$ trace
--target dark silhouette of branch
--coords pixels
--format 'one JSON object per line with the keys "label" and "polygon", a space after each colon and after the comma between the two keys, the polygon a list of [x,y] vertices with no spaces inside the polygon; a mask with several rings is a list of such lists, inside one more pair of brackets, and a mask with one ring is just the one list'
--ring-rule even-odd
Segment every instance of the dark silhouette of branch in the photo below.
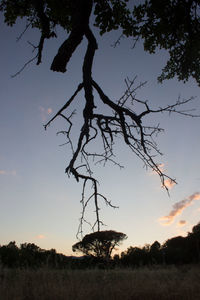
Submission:
{"label": "dark silhouette of branch", "polygon": [[30,63],[37,59],[38,55],[38,54],[32,58],[24,64],[22,68],[14,74],[10,76],[12,77],[10,78],[13,78],[19,75]]}
{"label": "dark silhouette of branch", "polygon": [[81,84],[79,84],[75,92],[71,97],[66,103],[55,115],[46,125],[44,125],[45,130],[47,129],[47,125],[48,127],[54,119],[58,116],[61,115],[64,110],[68,108],[76,96],[83,87],[83,86],[82,82]]}
{"label": "dark silhouette of branch", "polygon": [[[82,211],[77,235],[83,234],[83,225],[85,222],[90,225],[93,231],[97,230],[99,232],[103,223],[100,213],[100,201],[113,208],[117,208],[105,196],[98,191],[98,182],[93,173],[91,165],[99,163],[104,165],[109,162],[121,168],[123,167],[120,163],[116,161],[115,152],[115,142],[118,137],[124,142],[137,157],[141,159],[145,167],[153,170],[159,175],[162,185],[168,193],[168,188],[165,182],[167,178],[176,184],[176,180],[165,174],[157,161],[157,156],[162,155],[154,139],[163,130],[159,125],[149,126],[145,118],[150,114],[167,113],[176,113],[184,116],[199,117],[199,115],[193,114],[193,110],[179,109],[183,106],[191,102],[194,98],[183,100],[178,99],[176,103],[155,109],[151,108],[148,102],[136,98],[136,91],[146,83],[141,83],[137,86],[135,85],[136,77],[133,80],[125,79],[126,90],[122,96],[116,101],[112,100],[92,77],[92,69],[95,53],[98,47],[96,39],[90,27],[90,17],[94,3],[92,0],[73,0],[64,5],[66,10],[67,16],[64,29],[70,32],[67,38],[60,47],[51,65],[51,70],[59,72],[65,72],[72,55],[85,36],[87,43],[87,47],[82,68],[82,83],[79,84],[73,95],[69,98],[65,104],[44,126],[45,130],[58,116],[66,121],[67,128],[57,134],[64,134],[71,149],[71,158],[65,170],[68,176],[73,175],[77,182],[82,181],[83,185],[81,204],[82,204]],[[30,15],[35,19],[29,22],[35,22],[42,33],[37,47],[30,43],[33,48],[33,52],[37,50],[36,56],[27,62],[13,77],[19,74],[33,60],[37,59],[37,65],[41,63],[44,43],[45,39],[56,36],[52,29],[62,21],[62,15],[56,23],[54,19],[48,12],[48,8],[50,4],[39,0],[33,1],[34,13]],[[72,119],[74,112],[69,115],[68,110],[78,94],[82,89],[84,90],[85,100],[84,108],[81,116],[83,120],[78,138],[75,142],[72,133],[73,123]],[[129,19],[130,15],[122,3],[121,10],[121,14],[125,19],[126,26],[121,23],[127,30],[127,36],[132,35],[132,26]],[[92,200],[95,208],[95,220],[92,225],[85,217],[85,213],[88,205]],[[98,6],[96,3],[96,12],[98,15],[98,9],[103,9],[104,13],[109,13],[106,18],[112,14],[112,9],[106,1],[98,1]],[[104,24],[103,17],[102,22],[101,33],[110,30],[108,24]],[[99,140],[102,147],[98,147],[98,151],[93,150],[93,142]],[[86,197],[86,186],[92,185],[92,191],[90,195]],[[106,114],[97,109],[103,105],[106,109]],[[98,101],[94,101],[94,96],[93,90],[97,92]],[[138,34],[133,35],[135,44],[139,38]],[[123,34],[116,42],[114,46],[120,43]],[[116,25],[118,22],[116,12],[114,13]],[[97,25],[100,22],[97,18]],[[149,36],[147,33],[147,41]]]}
{"label": "dark silhouette of branch", "polygon": [[[135,154],[142,160],[146,168],[150,168],[159,175],[163,187],[169,192],[164,180],[169,179],[176,184],[176,180],[165,174],[161,168],[159,163],[155,160],[157,155],[162,155],[153,137],[164,130],[159,125],[153,126],[149,126],[145,124],[145,118],[148,114],[155,113],[176,113],[189,116],[198,116],[191,114],[191,110],[180,110],[180,107],[190,102],[193,98],[181,101],[180,99],[174,104],[155,110],[151,109],[147,101],[143,101],[136,98],[136,91],[146,83],[141,83],[135,87],[136,77],[133,80],[125,79],[126,90],[122,96],[118,101],[112,101],[92,78],[91,74],[92,62],[97,45],[94,41],[94,35],[88,37],[88,46],[84,60],[83,75],[83,83],[80,84],[71,98],[66,103],[45,126],[45,129],[57,116],[63,116],[69,124],[69,130],[63,132],[66,134],[68,142],[73,150],[71,159],[66,169],[68,175],[72,174],[77,181],[83,180],[83,186],[81,203],[82,205],[82,211],[78,230],[77,237],[83,234],[83,226],[86,222],[94,232],[96,227],[98,232],[104,224],[100,217],[99,213],[100,209],[99,204],[101,198],[107,206],[116,208],[105,196],[98,192],[98,183],[93,174],[91,167],[91,159],[94,164],[101,163],[105,164],[109,162],[122,168],[122,165],[116,162],[114,152],[115,139],[120,136],[131,150]],[[83,111],[83,121],[76,147],[72,146],[72,141],[70,138],[70,133],[73,123],[64,114],[76,96],[83,87],[85,91],[85,107]],[[110,108],[111,113],[107,115],[94,112],[97,108],[94,104],[94,100],[92,87],[96,90],[99,96],[99,100],[106,106]],[[92,225],[85,217],[85,213],[90,201],[94,201],[96,219]],[[102,141],[103,151],[98,153],[93,151],[89,147],[92,141],[99,139]],[[85,193],[86,187],[90,182],[92,186],[92,193],[87,198]],[[137,114],[135,107],[136,102],[140,107],[140,112],[143,106],[143,111]],[[82,163],[78,165],[78,158],[81,158]],[[91,35],[91,30],[87,32]]]}
{"label": "dark silhouette of branch", "polygon": [[51,70],[59,72],[65,72],[66,70],[66,66],[71,57],[73,53],[81,42],[86,31],[86,27],[87,29],[89,25],[89,20],[92,8],[93,2],[92,0],[74,0],[72,4],[72,12],[73,10],[72,19],[72,29],[70,34],[66,41],[61,45],[59,49],[57,54],[54,59],[51,66]]}
{"label": "dark silhouette of branch", "polygon": [[31,25],[31,22],[29,22],[27,23],[25,28],[17,38],[16,41],[19,42],[20,41],[22,37]]}
{"label": "dark silhouette of branch", "polygon": [[38,49],[38,56],[37,65],[39,65],[41,63],[42,55],[43,48],[45,39],[48,39],[52,37],[56,37],[56,36],[55,32],[51,31],[50,25],[50,21],[45,12],[45,10],[43,1],[37,0],[35,0],[34,3],[38,18],[39,18],[41,26],[41,35],[39,43],[37,47]]}

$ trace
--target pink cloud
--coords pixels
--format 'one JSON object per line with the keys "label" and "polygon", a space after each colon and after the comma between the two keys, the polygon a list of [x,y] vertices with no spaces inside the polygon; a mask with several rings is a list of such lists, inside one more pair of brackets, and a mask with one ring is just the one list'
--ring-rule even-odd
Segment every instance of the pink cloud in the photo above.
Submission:
{"label": "pink cloud", "polygon": [[44,107],[40,106],[39,105],[39,109],[42,121],[45,122],[47,120],[47,116],[52,113],[52,108],[48,107],[50,108],[45,109]]}
{"label": "pink cloud", "polygon": [[48,114],[51,114],[52,112],[52,108],[48,108],[47,111]]}
{"label": "pink cloud", "polygon": [[178,202],[173,205],[173,209],[170,211],[169,215],[161,217],[159,220],[160,222],[161,220],[161,225],[166,226],[171,225],[174,221],[175,217],[182,214],[183,210],[187,207],[192,205],[194,201],[199,200],[200,200],[200,193],[198,192],[191,195],[187,198]]}
{"label": "pink cloud", "polygon": [[186,220],[181,220],[177,223],[178,227],[180,227],[184,226],[188,223],[187,222]]}
{"label": "pink cloud", "polygon": [[17,173],[16,170],[6,171],[8,170],[0,170],[0,175],[9,175],[16,176]]}
{"label": "pink cloud", "polygon": [[40,234],[35,237],[38,239],[44,239],[46,237],[42,234]]}
{"label": "pink cloud", "polygon": [[169,179],[165,179],[167,180],[164,180],[164,185],[169,189],[170,189],[176,184],[173,180]]}
{"label": "pink cloud", "polygon": [[6,175],[7,174],[5,170],[0,170],[0,175]]}

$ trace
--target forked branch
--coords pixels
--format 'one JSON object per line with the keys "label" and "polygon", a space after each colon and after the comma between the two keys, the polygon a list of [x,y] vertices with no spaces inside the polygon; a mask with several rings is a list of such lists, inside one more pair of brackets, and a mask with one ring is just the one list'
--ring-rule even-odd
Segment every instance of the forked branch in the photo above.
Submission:
{"label": "forked branch", "polygon": [[[104,225],[100,217],[100,200],[103,200],[105,204],[111,207],[116,208],[105,196],[98,192],[98,184],[97,180],[93,175],[91,164],[103,163],[104,165],[109,162],[120,167],[124,167],[116,161],[114,152],[115,141],[119,136],[135,155],[140,158],[146,167],[151,169],[159,175],[162,185],[168,193],[168,188],[165,183],[167,178],[176,183],[174,179],[165,174],[156,159],[161,153],[154,139],[156,135],[164,130],[159,125],[149,126],[146,122],[146,116],[150,114],[167,112],[168,113],[177,113],[182,115],[195,117],[190,110],[182,110],[179,108],[193,100],[193,98],[182,100],[178,99],[176,103],[165,107],[161,107],[156,110],[151,109],[148,103],[136,98],[136,91],[144,85],[142,82],[139,86],[135,86],[136,77],[132,80],[126,79],[126,90],[120,99],[116,101],[111,100],[104,92],[101,88],[92,78],[92,70],[93,60],[97,46],[96,40],[88,25],[84,32],[88,41],[88,45],[84,60],[83,69],[83,82],[79,84],[75,92],[62,108],[57,112],[49,122],[45,125],[45,129],[59,116],[65,118],[69,127],[67,131],[65,131],[68,142],[73,150],[71,159],[66,169],[67,176],[73,175],[77,181],[83,180],[82,200],[81,198],[82,211],[77,235],[82,235],[83,231],[83,224],[88,223],[93,231],[100,231],[101,226]],[[80,133],[78,138],[76,144],[72,143],[71,134],[71,129],[74,123],[68,119],[72,117],[67,115],[67,110],[83,87],[85,94],[85,106],[83,110],[83,123],[80,129]],[[88,204],[93,201],[95,209],[95,222],[92,224],[86,219],[85,214]],[[103,151],[96,152],[92,150],[92,144],[95,140],[101,142]],[[97,113],[100,102],[109,109],[109,114]],[[90,183],[92,187],[92,193],[86,198],[86,186]],[[99,97],[94,103],[94,98],[93,89],[95,89]],[[140,113],[135,110],[139,106]]]}

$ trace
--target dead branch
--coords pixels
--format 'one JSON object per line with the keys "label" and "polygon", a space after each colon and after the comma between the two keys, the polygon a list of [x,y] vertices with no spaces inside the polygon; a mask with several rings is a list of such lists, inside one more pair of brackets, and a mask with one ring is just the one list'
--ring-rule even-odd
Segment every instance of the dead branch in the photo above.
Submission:
{"label": "dead branch", "polygon": [[[95,53],[98,47],[95,37],[89,26],[89,21],[92,9],[93,0],[74,0],[71,4],[72,14],[70,22],[72,28],[68,37],[60,47],[57,54],[54,58],[51,66],[51,70],[65,73],[67,65],[76,49],[84,37],[87,39],[87,47],[82,68],[82,83],[80,83],[74,93],[67,101],[64,105],[44,126],[45,130],[59,116],[67,122],[67,129],[57,132],[64,134],[71,149],[71,158],[65,170],[66,174],[69,176],[73,175],[77,182],[83,181],[82,200],[81,198],[82,209],[80,221],[77,235],[82,235],[84,222],[89,224],[92,230],[100,231],[102,225],[104,225],[100,213],[100,201],[113,208],[117,208],[107,198],[98,191],[98,182],[93,173],[92,165],[99,163],[105,165],[109,162],[121,168],[123,167],[115,158],[115,142],[119,137],[144,164],[147,169],[149,168],[156,172],[160,178],[162,185],[168,193],[168,188],[165,183],[168,178],[176,184],[176,180],[165,174],[156,158],[161,154],[161,153],[155,141],[155,137],[164,130],[158,125],[150,126],[146,123],[146,118],[149,114],[170,113],[176,113],[184,116],[199,117],[199,115],[194,115],[192,110],[179,109],[191,102],[193,98],[182,100],[178,99],[176,103],[155,109],[151,108],[148,102],[136,98],[136,91],[146,83],[135,85],[136,77],[132,80],[127,78],[125,81],[126,89],[122,96],[117,100],[110,99],[99,85],[92,77],[92,69]],[[35,8],[41,29],[41,35],[38,46],[30,45],[33,47],[33,51],[37,50],[37,55],[23,66],[13,77],[17,75],[31,62],[37,58],[37,64],[41,63],[43,48],[45,40],[56,35],[52,30],[54,26],[46,13],[44,3],[38,0],[34,0]],[[76,141],[72,137],[72,133],[73,123],[72,119],[73,113],[69,115],[68,110],[78,94],[83,88],[85,96],[84,108],[82,112],[82,116],[83,122],[80,128],[80,133]],[[93,223],[86,220],[85,215],[88,205],[93,202],[95,209],[95,220]],[[99,105],[98,102],[109,110],[108,114],[99,113],[98,109]],[[86,197],[86,186],[92,185],[92,191],[90,195]],[[94,141],[99,141],[97,152],[92,146]],[[94,96],[93,89],[97,91],[98,101],[94,101]],[[114,46],[120,43],[121,35]]]}
{"label": "dead branch", "polygon": [[13,78],[19,75],[30,63],[37,59],[38,55],[38,54],[32,58],[24,64],[22,68],[14,74],[10,76],[12,77],[10,78]]}
{"label": "dead branch", "polygon": [[[101,198],[107,206],[116,208],[106,197],[98,192],[98,185],[91,168],[91,160],[94,165],[102,162],[105,166],[108,161],[122,168],[123,166],[116,161],[114,152],[115,139],[119,137],[123,139],[125,144],[127,144],[133,153],[142,160],[146,168],[150,168],[159,175],[163,187],[169,192],[165,183],[168,178],[176,184],[176,180],[165,174],[161,168],[159,163],[155,160],[158,155],[162,155],[154,139],[163,130],[160,125],[150,126],[144,124],[145,118],[148,114],[155,113],[176,113],[189,116],[198,116],[191,113],[192,110],[180,110],[181,107],[194,99],[179,100],[174,104],[161,107],[156,110],[151,109],[147,101],[143,101],[136,98],[136,91],[146,83],[141,83],[135,87],[136,76],[133,80],[125,79],[126,89],[120,100],[115,101],[111,100],[103,91],[99,85],[92,79],[91,73],[94,54],[97,47],[94,36],[90,30],[87,31],[88,44],[83,67],[83,83],[80,84],[73,95],[66,103],[45,126],[46,127],[59,116],[63,116],[69,124],[69,118],[62,114],[67,110],[80,90],[84,87],[85,93],[85,107],[83,111],[83,117],[84,119],[76,146],[72,145],[72,157],[66,169],[68,175],[72,174],[77,181],[83,180],[83,186],[81,203],[82,205],[82,211],[77,236],[82,235],[84,223],[87,223],[94,232],[96,226],[98,231],[104,223],[100,218],[99,212],[100,212],[99,202]],[[107,115],[94,112],[99,107],[95,107],[92,87],[96,90],[99,96],[99,100],[106,106],[110,108],[111,113]],[[94,201],[96,220],[92,225],[85,217],[85,212],[90,201]],[[103,151],[98,153],[93,151],[90,145],[93,140],[101,141]],[[70,138],[71,128],[74,123],[70,121],[69,131],[64,131],[71,146],[73,141]],[[92,193],[87,198],[85,194],[86,185],[92,183]],[[136,102],[145,109],[141,112],[137,113],[136,108]],[[80,158],[82,164],[77,164]]]}

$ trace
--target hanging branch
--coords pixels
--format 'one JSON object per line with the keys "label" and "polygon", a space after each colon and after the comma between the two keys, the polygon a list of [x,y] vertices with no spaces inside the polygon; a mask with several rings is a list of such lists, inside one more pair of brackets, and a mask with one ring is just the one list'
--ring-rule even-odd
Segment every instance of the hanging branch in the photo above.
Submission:
{"label": "hanging branch", "polygon": [[[20,5],[16,7],[20,9],[20,16],[32,16],[30,21],[32,26],[40,29],[41,36],[37,47],[32,44],[33,51],[37,50],[36,56],[27,62],[14,76],[18,75],[25,67],[35,59],[37,59],[37,65],[41,63],[43,48],[45,39],[56,36],[52,29],[57,25],[61,25],[69,34],[68,38],[63,42],[53,60],[51,66],[51,70],[64,73],[67,69],[67,65],[84,36],[88,42],[82,69],[82,81],[63,107],[44,125],[45,130],[58,116],[66,121],[67,129],[59,132],[65,135],[72,152],[71,158],[65,170],[68,176],[73,175],[77,181],[83,181],[83,186],[81,203],[82,205],[82,211],[77,235],[83,234],[83,225],[85,222],[90,225],[92,230],[100,231],[103,224],[100,213],[100,201],[113,208],[116,208],[107,198],[98,191],[98,182],[93,174],[91,166],[91,160],[94,164],[101,163],[105,164],[109,162],[122,168],[123,166],[115,159],[115,142],[118,137],[125,143],[136,156],[140,158],[146,167],[151,169],[159,175],[162,185],[168,193],[166,180],[169,179],[176,184],[174,179],[165,174],[156,159],[161,153],[154,139],[163,130],[159,125],[149,126],[146,122],[146,116],[151,114],[166,113],[176,113],[184,116],[199,117],[193,114],[193,110],[182,110],[179,108],[191,102],[193,98],[185,100],[179,100],[174,104],[156,109],[152,109],[147,102],[136,98],[136,91],[144,85],[144,82],[135,87],[135,77],[133,80],[125,79],[126,90],[122,96],[117,101],[110,99],[96,81],[93,80],[92,73],[93,62],[96,51],[98,47],[95,37],[90,27],[89,21],[92,10],[94,4],[94,0],[81,0],[65,1],[60,5],[61,9],[65,9],[64,16],[66,20],[63,27],[63,16],[59,10],[59,21],[56,22],[52,13],[52,3],[38,0],[32,1],[25,1],[25,6]],[[74,113],[68,114],[69,107],[74,103],[76,97],[82,89],[84,90],[85,100],[84,108],[82,112],[83,122],[80,128],[80,133],[76,143],[72,137],[72,133],[73,123],[72,118]],[[95,1],[96,14],[98,15],[98,10],[107,14],[105,20],[110,16],[115,16],[115,21],[112,26],[118,23],[119,15],[115,5],[106,1]],[[124,29],[128,29],[127,36],[132,32],[136,43],[138,39],[138,34],[134,31],[129,12],[122,2],[121,9],[122,19],[126,20],[123,25],[120,17],[120,25]],[[86,220],[85,213],[89,203],[93,202],[95,209],[95,220],[93,224]],[[97,140],[101,141],[102,151],[95,152],[91,144]],[[103,22],[100,28],[102,33],[109,29],[109,26],[114,29],[109,23]],[[92,193],[86,198],[86,186],[92,185]],[[105,114],[97,109],[103,105],[109,113]],[[0,10],[7,6],[10,2],[0,4]],[[95,90],[98,96],[98,100],[94,101],[94,95],[93,90]],[[120,42],[121,36],[117,41],[115,46]],[[29,26],[28,24],[19,39]],[[96,21],[99,26],[99,22],[96,17]],[[124,35],[127,31],[123,30]]]}
{"label": "hanging branch", "polygon": [[[83,82],[79,84],[75,92],[72,96],[66,103],[53,117],[45,126],[45,130],[58,116],[64,117],[69,124],[69,118],[64,115],[82,88],[85,90],[85,106],[83,110],[83,122],[77,142],[76,147],[73,145],[72,157],[66,169],[67,176],[73,175],[77,181],[83,180],[83,186],[81,203],[82,205],[82,211],[78,230],[77,237],[83,234],[83,224],[87,223],[94,232],[96,227],[98,232],[104,224],[100,217],[100,211],[99,202],[101,198],[107,206],[116,208],[107,198],[98,192],[98,182],[92,174],[90,157],[95,164],[100,163],[106,164],[108,161],[121,168],[124,167],[115,160],[114,147],[116,138],[121,137],[126,145],[131,149],[131,151],[141,159],[147,168],[150,168],[159,175],[162,185],[168,193],[168,188],[165,182],[167,178],[176,184],[176,180],[165,174],[161,168],[159,163],[155,161],[155,157],[161,154],[154,139],[156,135],[164,130],[159,125],[153,126],[144,125],[146,115],[154,113],[177,113],[182,115],[195,117],[190,110],[181,110],[178,108],[193,100],[193,98],[185,100],[178,100],[175,104],[154,110],[150,108],[146,101],[143,101],[136,98],[136,91],[146,83],[140,83],[137,87],[134,86],[136,78],[132,80],[125,79],[126,90],[122,96],[118,101],[113,101],[105,94],[101,88],[92,78],[92,67],[94,55],[97,48],[95,37],[88,26],[85,34],[88,41],[88,45],[84,60],[83,69]],[[101,102],[110,109],[110,115],[96,113],[97,108],[94,103],[93,88],[97,91],[99,98],[95,103]],[[89,202],[93,201],[95,208],[95,221],[92,225],[85,217],[85,213]],[[91,142],[98,139],[102,140],[103,152],[96,153],[89,148]],[[66,133],[68,142],[72,145],[72,141],[70,137],[71,128],[74,122],[70,121],[69,129]],[[86,187],[90,182],[92,186],[92,193],[86,199]],[[140,105],[140,112],[143,106],[144,108],[143,112],[137,113],[135,109],[136,103]],[[79,158],[85,163],[78,164]]]}

